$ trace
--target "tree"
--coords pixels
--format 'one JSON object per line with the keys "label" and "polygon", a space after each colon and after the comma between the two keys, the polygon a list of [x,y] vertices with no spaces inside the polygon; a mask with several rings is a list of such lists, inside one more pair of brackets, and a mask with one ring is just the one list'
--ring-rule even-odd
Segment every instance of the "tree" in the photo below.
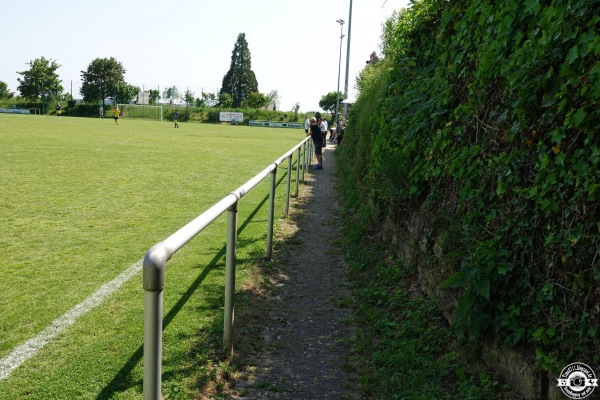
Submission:
{"label": "tree", "polygon": [[11,99],[14,95],[14,93],[10,92],[6,83],[2,81],[0,81],[0,98],[7,99]]}
{"label": "tree", "polygon": [[194,102],[195,107],[197,107],[202,108],[206,106],[206,103],[204,99],[202,98],[196,98]]}
{"label": "tree", "polygon": [[330,92],[323,96],[319,102],[319,107],[325,111],[331,113],[335,113],[336,105],[338,101],[338,95],[339,97],[339,104],[341,104],[344,99],[344,96],[342,92]]}
{"label": "tree", "polygon": [[298,119],[298,115],[300,107],[300,103],[298,102],[296,102],[292,108],[292,112],[294,113],[294,121],[297,121]]}
{"label": "tree", "polygon": [[140,89],[138,86],[130,85],[125,83],[121,85],[118,85],[115,91],[116,97],[113,97],[115,104],[129,104],[132,100],[138,96]]}
{"label": "tree", "polygon": [[124,75],[126,71],[121,63],[114,58],[97,58],[91,62],[86,71],[81,71],[82,85],[80,92],[85,102],[94,102],[101,101],[103,106],[105,105],[105,99],[117,96],[117,88],[126,85]]}
{"label": "tree", "polygon": [[160,97],[160,95],[159,90],[155,89],[150,89],[149,92],[149,104],[157,104]]}
{"label": "tree", "polygon": [[247,42],[245,38],[245,33],[240,33],[234,46],[232,53],[230,68],[226,75],[224,76],[222,84],[221,93],[226,93],[230,95],[233,101],[232,106],[237,108],[243,101],[248,99],[248,95],[253,92],[258,92],[258,84],[254,73],[251,69],[251,57]]}
{"label": "tree", "polygon": [[267,95],[257,92],[252,92],[248,94],[248,96],[247,103],[248,107],[258,109],[268,106],[270,104],[271,100]]}
{"label": "tree", "polygon": [[28,100],[35,101],[42,97],[43,99],[57,97],[58,93],[62,93],[64,89],[60,83],[58,75],[55,71],[61,66],[53,60],[42,57],[29,62],[30,69],[25,71],[19,72],[24,78],[17,78],[20,83],[17,89],[23,97]]}
{"label": "tree", "polygon": [[221,107],[225,108],[229,108],[232,106],[233,102],[233,100],[230,94],[228,93],[221,92],[219,98],[219,103]]}
{"label": "tree", "polygon": [[206,105],[209,107],[210,107],[214,106],[217,102],[217,99],[215,94],[214,93],[206,92],[202,92],[201,96],[204,103]]}
{"label": "tree", "polygon": [[272,103],[274,106],[274,111],[278,109],[279,109],[280,99],[279,94],[277,90],[273,90],[267,95],[269,99],[269,103]]}
{"label": "tree", "polygon": [[194,93],[189,90],[189,89],[185,91],[184,97],[183,97],[187,107],[189,107],[192,103],[193,105],[195,100],[194,97]]}
{"label": "tree", "polygon": [[169,99],[172,105],[173,101],[179,99],[181,96],[176,86],[166,88],[163,92],[162,97],[166,99]]}

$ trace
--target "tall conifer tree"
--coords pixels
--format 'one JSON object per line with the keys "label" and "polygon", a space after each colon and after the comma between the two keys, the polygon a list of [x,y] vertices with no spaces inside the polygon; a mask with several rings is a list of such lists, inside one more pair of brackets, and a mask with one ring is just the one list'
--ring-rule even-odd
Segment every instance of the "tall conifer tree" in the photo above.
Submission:
{"label": "tall conifer tree", "polygon": [[248,99],[249,92],[258,92],[258,84],[254,73],[251,69],[251,57],[247,42],[245,37],[245,33],[240,33],[235,44],[232,54],[230,68],[226,75],[224,76],[222,84],[221,93],[227,93],[232,96],[233,101],[232,106],[237,107],[244,101]]}

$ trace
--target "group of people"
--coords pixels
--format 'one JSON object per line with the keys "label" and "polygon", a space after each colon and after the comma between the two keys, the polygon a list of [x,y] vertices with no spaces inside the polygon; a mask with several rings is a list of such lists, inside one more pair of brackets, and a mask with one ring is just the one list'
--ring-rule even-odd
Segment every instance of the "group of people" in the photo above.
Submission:
{"label": "group of people", "polygon": [[326,146],[328,129],[330,133],[329,142],[340,144],[342,140],[345,128],[345,126],[338,123],[336,127],[329,128],[327,120],[324,118],[316,119],[315,117],[309,118],[307,117],[305,121],[305,132],[307,136],[310,135],[314,145],[315,156],[317,160],[317,165],[315,165],[314,169],[319,170],[323,170],[323,163],[322,148]]}

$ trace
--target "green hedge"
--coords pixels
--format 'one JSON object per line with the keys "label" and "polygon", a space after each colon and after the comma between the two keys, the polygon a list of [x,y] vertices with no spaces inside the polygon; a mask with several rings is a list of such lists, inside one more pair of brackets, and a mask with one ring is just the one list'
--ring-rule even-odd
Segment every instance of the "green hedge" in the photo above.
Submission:
{"label": "green hedge", "polygon": [[359,80],[360,95],[352,110],[343,145],[354,165],[341,166],[354,170],[353,179],[357,179],[362,207],[368,206],[373,218],[401,221],[405,212],[418,210],[428,217],[431,230],[450,232],[446,257],[455,267],[443,285],[450,290],[461,289],[455,322],[476,336],[485,335],[510,346],[528,345],[535,349],[541,368],[558,372],[567,363],[578,361],[600,365],[600,267],[600,33],[600,2],[585,0],[468,1],[420,0],[388,22],[384,28],[384,59],[364,69]]}

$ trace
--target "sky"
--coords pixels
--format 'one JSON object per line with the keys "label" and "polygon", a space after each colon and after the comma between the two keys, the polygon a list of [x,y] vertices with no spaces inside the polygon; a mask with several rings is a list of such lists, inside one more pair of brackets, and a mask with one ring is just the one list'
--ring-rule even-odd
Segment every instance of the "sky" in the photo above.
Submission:
{"label": "sky", "polygon": [[[288,111],[298,102],[301,112],[321,111],[318,104],[322,96],[338,89],[338,71],[340,91],[344,93],[350,0],[195,0],[145,1],[107,0],[97,2],[74,0],[49,1],[35,0],[28,2],[26,9],[16,12],[18,5],[11,0],[0,0],[0,9],[16,10],[3,18],[0,51],[4,58],[0,64],[0,79],[16,94],[21,72],[29,69],[29,62],[42,57],[56,61],[61,67],[57,70],[66,92],[72,92],[74,98],[80,98],[81,74],[94,59],[114,57],[126,69],[125,82],[147,90],[177,86],[181,94],[190,89],[199,98],[202,91],[215,93],[220,89],[223,77],[229,69],[233,49],[239,34],[244,32],[251,55],[251,67],[257,78],[259,92],[267,94],[276,89],[280,99],[279,110]],[[372,51],[380,52],[381,26],[393,12],[409,5],[409,0],[352,0],[352,12],[348,77],[349,98],[356,98],[355,81]],[[340,34],[346,35],[341,41],[341,64],[340,59]],[[345,25],[338,24],[337,19],[345,20]]]}

